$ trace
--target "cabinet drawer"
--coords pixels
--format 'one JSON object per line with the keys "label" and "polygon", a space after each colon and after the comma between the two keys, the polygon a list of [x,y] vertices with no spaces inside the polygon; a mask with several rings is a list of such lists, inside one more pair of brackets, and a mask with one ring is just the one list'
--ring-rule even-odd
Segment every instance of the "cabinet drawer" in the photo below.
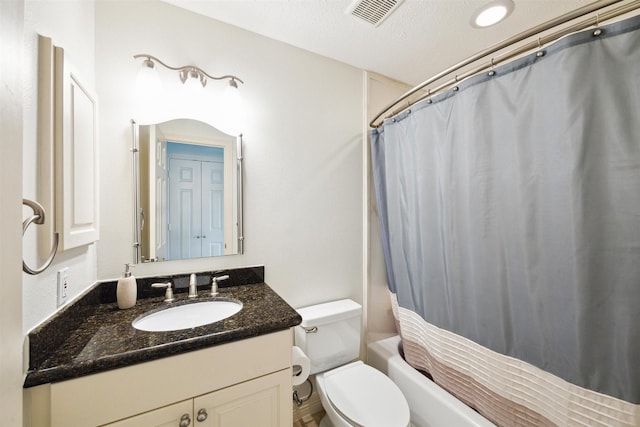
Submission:
{"label": "cabinet drawer", "polygon": [[193,400],[187,400],[170,405],[148,412],[119,421],[102,426],[103,427],[141,427],[145,426],[164,427],[174,427],[179,426],[182,419],[187,416],[192,426]]}

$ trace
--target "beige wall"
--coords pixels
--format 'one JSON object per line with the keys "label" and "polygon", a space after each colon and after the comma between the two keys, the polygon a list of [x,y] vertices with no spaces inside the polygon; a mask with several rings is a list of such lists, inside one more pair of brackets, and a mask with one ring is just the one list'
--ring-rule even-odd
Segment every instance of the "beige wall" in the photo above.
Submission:
{"label": "beige wall", "polygon": [[[294,307],[347,296],[362,301],[361,152],[362,71],[349,66],[158,2],[126,2],[88,1],[52,2],[28,0],[25,7],[25,54],[24,197],[37,198],[36,136],[37,104],[37,33],[50,36],[55,44],[62,46],[86,80],[95,85],[100,105],[99,131],[100,147],[101,239],[98,244],[59,253],[51,267],[39,276],[23,276],[23,330],[25,334],[56,311],[56,271],[69,266],[70,300],[98,280],[117,278],[131,257],[130,129],[129,120],[134,117],[132,91],[139,63],[131,57],[140,51],[153,54],[172,64],[195,63],[213,74],[236,73],[247,82],[242,88],[247,107],[248,123],[245,134],[246,196],[245,228],[246,252],[240,256],[167,263],[136,268],[134,274],[142,275],[265,264],[268,282]],[[36,234],[29,232],[24,239],[26,260],[38,266]]]}
{"label": "beige wall", "polygon": [[[345,297],[362,301],[362,124],[363,90],[361,70],[261,36],[155,1],[99,1],[96,5],[96,72],[97,90],[100,97],[101,239],[98,245],[98,275],[100,279],[116,278],[131,258],[130,120],[133,116],[133,86],[141,61],[132,59],[134,54],[148,53],[173,66],[195,64],[214,75],[235,74],[244,80],[241,90],[246,108],[245,147],[245,254],[220,258],[147,264],[133,268],[135,275],[199,270],[265,264],[268,284],[294,307]],[[211,80],[211,91],[219,83]]]}
{"label": "beige wall", "polygon": [[20,269],[22,242],[21,236],[22,156],[22,87],[23,19],[24,1],[4,2],[0,1],[0,50],[2,54],[2,60],[0,64],[0,133],[2,140],[0,144],[0,198],[2,205],[0,212],[0,400],[1,425],[20,426],[22,422],[22,314],[21,273]]}
{"label": "beige wall", "polygon": [[[24,104],[22,193],[26,198],[38,200],[37,103],[38,98],[37,73],[38,33],[50,37],[55,45],[60,46],[65,50],[65,54],[75,66],[82,79],[90,85],[94,85],[94,2],[86,0],[75,0],[60,2],[54,2],[42,0],[27,0],[25,4],[24,17],[24,65],[22,74],[24,86]],[[34,276],[23,274],[22,302],[23,306],[23,332],[27,332],[52,314],[57,310],[57,271],[64,267],[69,267],[69,300],[78,295],[96,281],[96,249],[95,244],[58,253],[51,267],[41,274]],[[40,266],[42,258],[38,259],[37,233],[44,231],[44,227],[31,226],[23,239],[25,259],[31,267]],[[24,219],[31,211],[25,208]],[[47,212],[50,221],[53,217],[53,212]]]}

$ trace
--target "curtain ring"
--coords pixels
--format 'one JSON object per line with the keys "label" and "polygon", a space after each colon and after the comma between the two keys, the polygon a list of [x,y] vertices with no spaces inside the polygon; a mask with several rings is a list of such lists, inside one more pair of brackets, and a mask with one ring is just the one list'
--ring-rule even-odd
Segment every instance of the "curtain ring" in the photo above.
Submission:
{"label": "curtain ring", "polygon": [[[456,92],[460,89],[459,88],[457,85],[455,86],[451,89]],[[455,75],[455,83],[457,84],[458,82],[458,75]]]}
{"label": "curtain ring", "polygon": [[596,36],[600,36],[603,32],[604,31],[600,28],[599,27],[600,23],[599,22],[599,13],[597,13],[596,16],[596,28],[593,33],[593,36],[598,37]]}
{"label": "curtain ring", "polygon": [[493,68],[495,67],[494,60],[493,56],[490,61],[491,61],[491,69],[488,74],[490,76],[494,76],[496,73]]}
{"label": "curtain ring", "polygon": [[536,57],[539,57],[537,58],[544,56],[545,53],[543,49],[542,51],[542,46],[541,39],[542,38],[538,37],[538,47],[539,49],[537,53],[536,51]]}

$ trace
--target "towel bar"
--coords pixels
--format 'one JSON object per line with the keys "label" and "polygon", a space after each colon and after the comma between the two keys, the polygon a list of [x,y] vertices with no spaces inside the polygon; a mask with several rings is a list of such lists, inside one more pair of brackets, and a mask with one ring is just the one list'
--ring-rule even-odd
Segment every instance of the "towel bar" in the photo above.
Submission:
{"label": "towel bar", "polygon": [[[23,198],[23,205],[26,205],[32,208],[34,214],[23,221],[22,230],[23,237],[26,230],[31,223],[44,224],[45,220],[45,210],[38,202]],[[47,259],[41,267],[33,269],[28,266],[23,259],[23,272],[33,275],[40,274],[50,266],[57,252],[59,237],[58,232],[54,233],[53,245],[50,253]]]}

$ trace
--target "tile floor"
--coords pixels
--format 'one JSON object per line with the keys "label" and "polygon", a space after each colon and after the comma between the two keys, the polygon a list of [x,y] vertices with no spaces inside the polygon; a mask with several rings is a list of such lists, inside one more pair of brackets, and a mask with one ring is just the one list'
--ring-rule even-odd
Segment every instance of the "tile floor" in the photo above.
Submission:
{"label": "tile floor", "polygon": [[301,418],[294,420],[293,427],[318,427],[323,416],[324,416],[324,412],[320,412],[311,415],[307,415]]}

